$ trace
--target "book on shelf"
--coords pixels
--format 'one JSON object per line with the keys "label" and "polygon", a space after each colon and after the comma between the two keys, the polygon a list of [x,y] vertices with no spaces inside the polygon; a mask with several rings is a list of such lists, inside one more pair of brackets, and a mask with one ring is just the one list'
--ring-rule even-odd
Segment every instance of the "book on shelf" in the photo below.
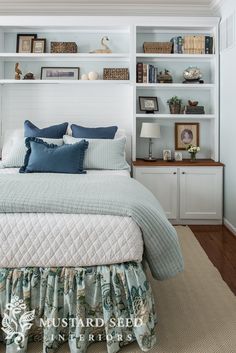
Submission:
{"label": "book on shelf", "polygon": [[145,63],[139,63],[141,62],[137,63],[137,68],[136,72],[137,72],[136,82],[139,83],[157,83],[158,71],[157,67],[154,67],[154,65],[147,64]]}
{"label": "book on shelf", "polygon": [[184,36],[177,36],[172,38],[171,41],[173,45],[173,53],[178,54],[213,54],[214,52],[214,42],[213,37],[209,36],[201,35],[186,35]]}
{"label": "book on shelf", "polygon": [[181,36],[176,36],[171,39],[172,45],[173,43],[173,53],[182,54],[183,52],[183,37]]}

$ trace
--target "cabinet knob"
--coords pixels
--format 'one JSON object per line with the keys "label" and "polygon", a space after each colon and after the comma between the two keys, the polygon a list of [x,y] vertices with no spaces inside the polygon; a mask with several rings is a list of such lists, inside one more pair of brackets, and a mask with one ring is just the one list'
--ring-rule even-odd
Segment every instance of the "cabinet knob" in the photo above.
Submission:
{"label": "cabinet knob", "polygon": [[186,174],[186,172],[182,172],[182,174]]}
{"label": "cabinet knob", "polygon": [[178,172],[173,172],[174,175],[178,174],[176,173]]}

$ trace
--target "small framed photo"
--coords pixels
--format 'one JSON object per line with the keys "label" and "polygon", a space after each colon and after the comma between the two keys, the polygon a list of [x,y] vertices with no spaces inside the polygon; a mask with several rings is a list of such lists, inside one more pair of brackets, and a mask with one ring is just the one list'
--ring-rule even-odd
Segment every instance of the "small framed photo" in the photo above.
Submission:
{"label": "small framed photo", "polygon": [[175,152],[175,161],[182,161],[183,159],[182,153],[180,152]]}
{"label": "small framed photo", "polygon": [[185,150],[188,145],[191,144],[196,145],[194,146],[199,146],[199,123],[175,123],[175,150]]}
{"label": "small framed photo", "polygon": [[166,161],[170,161],[171,159],[171,150],[165,150],[167,149],[163,150],[163,160]]}
{"label": "small framed photo", "polygon": [[41,70],[41,79],[44,80],[78,80],[79,78],[80,68],[78,67],[65,67],[67,68],[59,67],[42,67]]}
{"label": "small framed photo", "polygon": [[17,39],[16,52],[19,53],[31,53],[32,51],[32,41],[37,38],[37,34],[17,34]]}
{"label": "small framed photo", "polygon": [[159,110],[157,97],[139,97],[139,101],[140,111],[145,111],[147,113],[154,113],[154,112]]}
{"label": "small framed photo", "polygon": [[42,38],[36,38],[38,39],[33,39],[32,42],[32,47],[31,49],[32,53],[45,53],[46,51],[46,39]]}

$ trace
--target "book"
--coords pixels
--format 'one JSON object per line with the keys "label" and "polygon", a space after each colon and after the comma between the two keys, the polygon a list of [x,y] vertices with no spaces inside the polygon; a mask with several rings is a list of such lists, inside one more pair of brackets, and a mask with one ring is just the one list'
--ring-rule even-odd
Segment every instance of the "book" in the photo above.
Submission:
{"label": "book", "polygon": [[136,82],[139,83],[143,83],[143,63],[137,63],[137,69],[136,73],[137,71]]}
{"label": "book", "polygon": [[173,51],[172,49],[173,53],[178,53],[178,37],[173,37],[170,41],[172,42],[173,46]]}
{"label": "book", "polygon": [[205,36],[205,54],[213,54],[213,37],[209,36]]}
{"label": "book", "polygon": [[177,39],[177,52],[178,54],[182,54],[183,52],[183,38],[182,36],[178,36]]}
{"label": "book", "polygon": [[143,83],[148,83],[148,65],[147,64],[143,64]]}

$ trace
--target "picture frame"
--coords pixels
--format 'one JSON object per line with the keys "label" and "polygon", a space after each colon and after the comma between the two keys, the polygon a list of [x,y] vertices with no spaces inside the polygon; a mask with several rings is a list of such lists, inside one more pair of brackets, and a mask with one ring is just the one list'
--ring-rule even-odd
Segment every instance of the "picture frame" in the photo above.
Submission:
{"label": "picture frame", "polygon": [[32,45],[31,52],[34,53],[45,53],[46,51],[46,39],[44,38],[35,38],[37,39],[32,39]]}
{"label": "picture frame", "polygon": [[156,111],[159,111],[158,101],[157,97],[148,97],[140,96],[139,99],[139,103],[140,111],[143,111],[147,113],[152,114]]}
{"label": "picture frame", "polygon": [[165,149],[163,151],[163,160],[166,161],[171,161],[172,156],[171,155],[171,150]]}
{"label": "picture frame", "polygon": [[41,70],[41,80],[79,80],[80,68],[78,67],[42,67]]}
{"label": "picture frame", "polygon": [[196,146],[199,146],[199,123],[185,122],[181,123],[175,123],[175,150],[179,151],[180,150],[186,150],[186,147],[190,144],[192,144]]}
{"label": "picture frame", "polygon": [[182,153],[180,152],[175,152],[174,157],[175,157],[175,161],[178,161],[176,162],[181,161],[183,160],[183,158]]}
{"label": "picture frame", "polygon": [[18,53],[31,53],[32,51],[32,40],[37,38],[37,34],[23,34],[19,33],[18,35],[17,33],[16,51]]}

